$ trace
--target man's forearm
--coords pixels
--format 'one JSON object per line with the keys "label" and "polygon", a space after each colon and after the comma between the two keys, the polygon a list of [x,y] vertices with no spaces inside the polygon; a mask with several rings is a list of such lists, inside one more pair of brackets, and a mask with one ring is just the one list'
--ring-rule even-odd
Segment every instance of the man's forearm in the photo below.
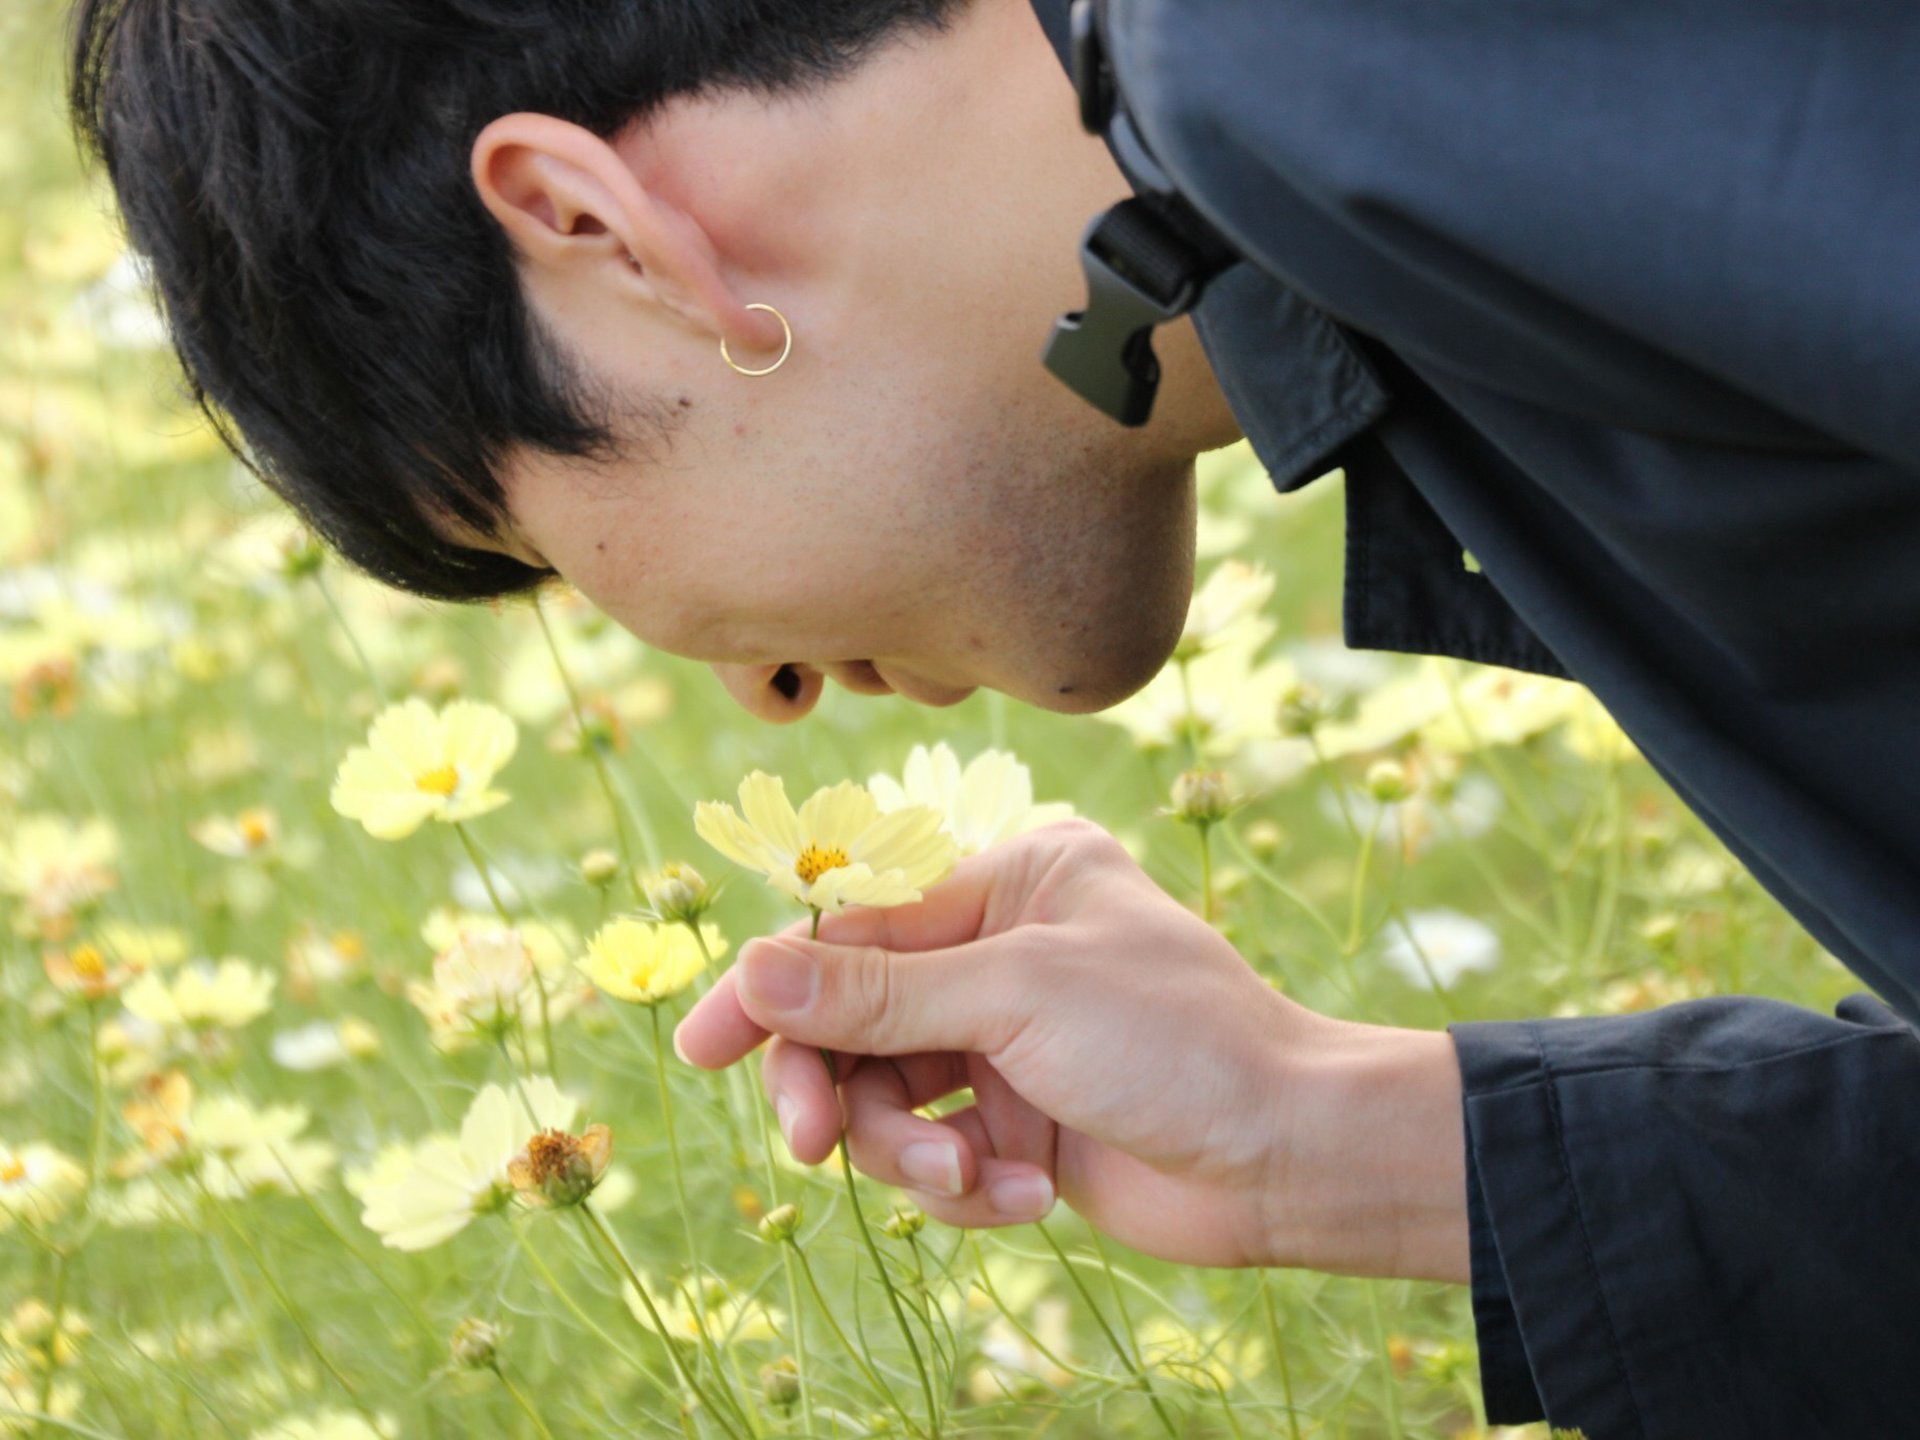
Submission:
{"label": "man's forearm", "polygon": [[1301,1047],[1285,1062],[1291,1130],[1282,1140],[1285,1179],[1272,1192],[1287,1197],[1285,1212],[1269,1217],[1275,1263],[1345,1274],[1470,1282],[1462,1090],[1452,1038],[1444,1032],[1338,1022],[1315,1043]]}

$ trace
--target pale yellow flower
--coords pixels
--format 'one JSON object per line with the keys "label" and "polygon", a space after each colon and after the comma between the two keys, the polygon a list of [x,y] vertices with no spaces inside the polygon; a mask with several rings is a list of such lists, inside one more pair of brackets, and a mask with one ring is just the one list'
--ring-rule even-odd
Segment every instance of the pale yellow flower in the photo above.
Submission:
{"label": "pale yellow flower", "polygon": [[410,1151],[386,1151],[371,1173],[353,1178],[363,1205],[362,1221],[391,1248],[416,1251],[444,1242],[477,1216],[502,1209],[514,1193],[508,1168],[538,1131],[571,1126],[579,1106],[547,1077],[537,1076],[509,1090],[490,1083],[478,1093],[468,1110],[458,1137],[432,1136]]}
{"label": "pale yellow flower", "polygon": [[204,959],[182,967],[169,979],[155,971],[142,975],[124,991],[123,1002],[128,1012],[154,1025],[170,1029],[212,1026],[237,1029],[269,1010],[276,978],[239,959],[229,957],[214,965]]}
{"label": "pale yellow flower", "polygon": [[867,785],[883,813],[892,813],[911,805],[929,806],[941,814],[961,856],[971,855],[1031,829],[1071,817],[1074,807],[1064,803],[1034,805],[1031,772],[1010,753],[997,750],[985,750],[962,768],[953,750],[943,741],[931,748],[919,744],[910,753],[899,782],[881,773],[871,777]]}
{"label": "pale yellow flower", "polygon": [[217,1197],[237,1199],[264,1192],[310,1193],[324,1185],[337,1160],[334,1148],[324,1141],[299,1138],[309,1123],[309,1113],[302,1107],[281,1105],[258,1108],[237,1096],[207,1096],[195,1101],[188,1124],[188,1143],[201,1158],[201,1182]]}
{"label": "pale yellow flower", "polygon": [[518,744],[513,720],[492,706],[468,700],[453,701],[438,713],[417,698],[384,709],[373,721],[366,745],[352,748],[340,765],[330,798],[336,812],[361,822],[370,834],[382,839],[401,839],[429,819],[453,823],[486,813],[507,802],[507,794],[489,787]]}
{"label": "pale yellow flower", "polygon": [[58,1220],[72,1202],[86,1187],[86,1173],[77,1162],[55,1147],[37,1141],[16,1149],[0,1142],[0,1233],[12,1228],[17,1221],[40,1230]]}
{"label": "pale yellow flower", "polygon": [[1260,617],[1273,593],[1276,581],[1270,571],[1230,558],[1217,565],[1191,598],[1188,617],[1173,657],[1176,662],[1194,659],[1230,639],[1261,644],[1272,634],[1272,622]]}
{"label": "pale yellow flower", "polygon": [[916,804],[885,814],[866,787],[846,782],[817,791],[795,813],[780,779],[756,770],[739,787],[742,815],[723,802],[699,802],[695,816],[695,831],[730,860],[761,872],[775,889],[816,910],[838,913],[849,905],[882,907],[918,902],[923,889],[948,876],[958,853],[939,812]]}
{"label": "pale yellow flower", "polygon": [[[686,1345],[700,1344],[702,1329],[717,1345],[778,1339],[784,1316],[755,1299],[735,1297],[721,1280],[709,1276],[698,1311],[692,1302],[691,1283],[673,1287],[665,1296],[657,1285],[648,1285],[646,1294],[659,1314],[669,1338]],[[638,1323],[651,1329],[654,1321],[630,1280],[623,1287],[623,1297]]]}
{"label": "pale yellow flower", "polygon": [[262,808],[250,808],[232,816],[216,815],[209,816],[189,827],[189,835],[203,847],[226,858],[243,859],[257,857],[271,851],[277,841],[279,830],[278,821],[272,811]]}
{"label": "pale yellow flower", "polygon": [[377,1427],[357,1414],[342,1410],[328,1409],[306,1416],[289,1415],[253,1432],[251,1440],[390,1440],[397,1432],[391,1419],[383,1415],[376,1415]]}
{"label": "pale yellow flower", "polygon": [[460,930],[453,943],[433,961],[434,983],[441,997],[454,1012],[481,1027],[494,1026],[519,1012],[521,998],[531,985],[535,969],[525,942],[516,930],[496,925]]}
{"label": "pale yellow flower", "polygon": [[[656,924],[624,916],[606,925],[589,941],[587,956],[576,963],[580,971],[603,991],[619,1000],[655,1005],[684,991],[706,965],[707,957],[691,932],[682,924]],[[714,960],[726,952],[726,941],[716,926],[704,925],[701,933]]]}
{"label": "pale yellow flower", "polygon": [[71,930],[72,915],[92,904],[117,885],[118,836],[110,825],[98,818],[76,823],[56,814],[27,814],[0,828],[0,892],[20,899],[23,909],[15,925],[25,933],[58,940]]}

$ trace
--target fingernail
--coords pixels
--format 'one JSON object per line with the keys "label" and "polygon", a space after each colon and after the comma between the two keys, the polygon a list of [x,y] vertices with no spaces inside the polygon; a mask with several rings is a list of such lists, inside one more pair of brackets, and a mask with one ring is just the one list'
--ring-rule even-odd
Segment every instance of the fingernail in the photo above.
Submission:
{"label": "fingernail", "polygon": [[962,1179],[955,1145],[945,1142],[921,1141],[907,1144],[900,1153],[898,1162],[903,1173],[917,1185],[950,1196],[958,1196],[962,1191]]}
{"label": "fingernail", "polygon": [[809,955],[771,943],[762,942],[749,948],[742,960],[744,984],[751,999],[766,1008],[785,1011],[803,1008],[814,994],[816,976],[814,962]]}
{"label": "fingernail", "polygon": [[1046,1176],[1039,1174],[1023,1174],[1002,1178],[989,1187],[989,1202],[998,1213],[1012,1218],[1039,1219],[1049,1212],[1054,1202],[1054,1188]]}
{"label": "fingernail", "polygon": [[671,1037],[673,1050],[676,1055],[683,1063],[692,1064],[682,1047],[680,1029],[676,1026]]}
{"label": "fingernail", "polygon": [[780,1093],[775,1100],[775,1110],[779,1126],[791,1152],[793,1144],[793,1127],[797,1112],[797,1105],[786,1093]]}

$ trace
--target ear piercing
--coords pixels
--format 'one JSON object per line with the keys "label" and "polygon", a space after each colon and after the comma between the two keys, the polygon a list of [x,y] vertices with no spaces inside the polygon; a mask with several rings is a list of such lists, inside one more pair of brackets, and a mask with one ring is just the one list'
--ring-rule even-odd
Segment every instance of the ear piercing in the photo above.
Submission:
{"label": "ear piercing", "polygon": [[745,377],[760,377],[769,375],[781,368],[790,356],[793,346],[793,329],[780,311],[768,304],[754,303],[744,307],[751,311],[763,311],[774,315],[784,330],[784,343],[780,355],[770,366],[758,369],[745,369],[732,359],[724,336],[720,342],[720,350],[723,360],[729,368]]}

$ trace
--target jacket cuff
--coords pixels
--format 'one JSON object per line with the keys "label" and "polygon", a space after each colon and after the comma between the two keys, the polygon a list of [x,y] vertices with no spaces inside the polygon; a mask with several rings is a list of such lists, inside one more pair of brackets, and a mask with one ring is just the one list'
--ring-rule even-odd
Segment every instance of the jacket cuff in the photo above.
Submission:
{"label": "jacket cuff", "polygon": [[1563,1414],[1612,1419],[1593,1426],[1588,1433],[1630,1435],[1638,1432],[1638,1419],[1626,1398],[1631,1393],[1568,1162],[1558,1100],[1534,1021],[1460,1022],[1449,1026],[1461,1067],[1467,1136],[1473,1301],[1488,1422],[1523,1423]]}
{"label": "jacket cuff", "polygon": [[1486,1419],[1489,1424],[1512,1425],[1525,1424],[1545,1418],[1523,1345],[1504,1270],[1486,1212],[1474,1149],[1471,1111],[1467,1117],[1467,1203],[1470,1237],[1472,1306],[1477,1343],[1479,1371]]}

